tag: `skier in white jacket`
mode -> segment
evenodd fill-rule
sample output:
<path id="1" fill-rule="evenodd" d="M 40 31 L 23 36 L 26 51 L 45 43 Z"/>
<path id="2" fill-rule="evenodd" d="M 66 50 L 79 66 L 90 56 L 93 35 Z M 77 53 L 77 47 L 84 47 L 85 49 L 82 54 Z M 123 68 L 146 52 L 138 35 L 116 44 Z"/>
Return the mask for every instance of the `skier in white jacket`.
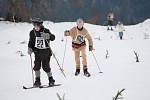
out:
<path id="1" fill-rule="evenodd" d="M 123 31 L 125 31 L 124 25 L 119 21 L 116 27 L 116 29 L 119 33 L 120 40 L 124 39 L 123 38 Z"/>

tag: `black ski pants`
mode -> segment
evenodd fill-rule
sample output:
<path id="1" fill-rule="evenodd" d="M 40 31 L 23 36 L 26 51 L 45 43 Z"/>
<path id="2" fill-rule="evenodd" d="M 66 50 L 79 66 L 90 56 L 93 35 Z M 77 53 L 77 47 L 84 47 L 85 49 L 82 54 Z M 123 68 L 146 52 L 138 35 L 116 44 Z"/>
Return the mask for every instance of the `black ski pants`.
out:
<path id="1" fill-rule="evenodd" d="M 50 61 L 51 55 L 52 57 L 51 50 L 49 49 L 42 49 L 44 50 L 35 51 L 34 53 L 35 55 L 34 68 L 33 67 L 34 71 L 39 71 L 41 68 L 41 66 L 46 73 L 47 73 L 51 71 L 50 65 Z"/>

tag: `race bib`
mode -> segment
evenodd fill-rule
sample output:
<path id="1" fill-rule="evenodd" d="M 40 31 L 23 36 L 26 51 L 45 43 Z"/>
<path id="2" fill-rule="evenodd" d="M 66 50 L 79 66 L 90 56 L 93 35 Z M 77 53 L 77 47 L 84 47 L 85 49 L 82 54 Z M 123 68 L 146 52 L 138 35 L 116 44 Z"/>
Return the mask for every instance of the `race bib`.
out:
<path id="1" fill-rule="evenodd" d="M 75 42 L 79 44 L 83 43 L 85 40 L 84 36 L 79 34 L 76 36 Z"/>
<path id="2" fill-rule="evenodd" d="M 36 48 L 41 49 L 45 49 L 46 48 L 45 41 L 43 37 L 36 37 L 35 46 Z"/>

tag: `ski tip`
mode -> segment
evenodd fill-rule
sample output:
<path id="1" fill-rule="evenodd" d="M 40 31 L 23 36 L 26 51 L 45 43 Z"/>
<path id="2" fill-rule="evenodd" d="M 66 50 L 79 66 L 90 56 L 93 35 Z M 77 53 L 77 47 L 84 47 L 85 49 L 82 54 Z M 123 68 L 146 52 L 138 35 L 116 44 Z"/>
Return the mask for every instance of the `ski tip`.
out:
<path id="1" fill-rule="evenodd" d="M 24 85 L 23 88 L 23 89 L 27 89 Z"/>

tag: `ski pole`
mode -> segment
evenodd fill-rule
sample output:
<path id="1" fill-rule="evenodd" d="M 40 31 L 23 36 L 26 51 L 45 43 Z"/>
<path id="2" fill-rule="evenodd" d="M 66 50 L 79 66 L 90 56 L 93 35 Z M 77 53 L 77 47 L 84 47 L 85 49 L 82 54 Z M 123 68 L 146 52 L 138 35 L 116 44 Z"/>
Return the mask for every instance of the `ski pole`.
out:
<path id="1" fill-rule="evenodd" d="M 32 76 L 33 86 L 34 84 L 34 77 L 33 68 L 32 61 L 32 57 L 30 53 L 30 60 L 31 66 Z"/>
<path id="2" fill-rule="evenodd" d="M 99 70 L 99 73 L 103 73 L 101 70 L 97 60 L 92 50 L 91 52 L 92 54 L 96 63 Z"/>
<path id="3" fill-rule="evenodd" d="M 65 46 L 63 59 L 62 62 L 62 69 L 63 67 L 65 58 L 66 52 L 67 41 L 67 37 L 66 39 Z"/>
<path id="4" fill-rule="evenodd" d="M 53 49 L 51 49 L 53 57 L 54 57 L 57 63 L 57 64 L 59 67 L 61 71 L 65 78 L 66 78 L 66 76 L 63 69 L 61 67 L 55 55 L 52 50 Z"/>
<path id="5" fill-rule="evenodd" d="M 56 61 L 57 64 L 60 69 L 61 72 L 66 79 L 66 76 L 58 61 L 54 53 L 49 44 L 47 40 L 46 41 L 51 51 L 53 56 Z"/>

